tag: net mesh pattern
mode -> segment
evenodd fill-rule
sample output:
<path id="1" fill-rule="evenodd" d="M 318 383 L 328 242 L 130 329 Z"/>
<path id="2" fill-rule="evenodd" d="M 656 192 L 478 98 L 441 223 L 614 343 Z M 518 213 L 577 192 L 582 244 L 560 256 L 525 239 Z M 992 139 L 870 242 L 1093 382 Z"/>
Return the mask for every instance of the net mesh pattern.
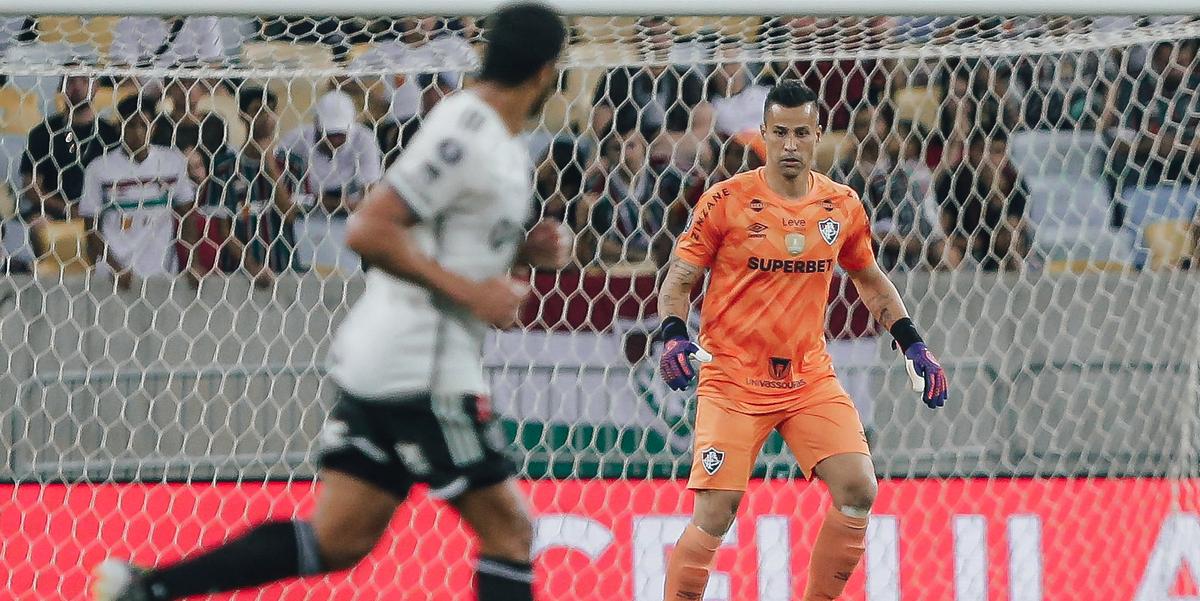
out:
<path id="1" fill-rule="evenodd" d="M 705 188 L 765 161 L 760 126 L 766 89 L 780 79 L 799 79 L 818 93 L 823 129 L 813 164 L 858 191 L 870 216 L 878 259 L 949 374 L 952 400 L 936 414 L 921 405 L 885 332 L 874 324 L 845 272 L 835 274 L 827 326 L 828 350 L 867 430 L 881 486 L 864 566 L 849 582 L 851 599 L 1181 599 L 1200 594 L 1200 472 L 1200 217 L 1200 21 L 1192 17 L 675 17 L 575 17 L 558 87 L 525 136 L 536 167 L 534 211 L 567 224 L 576 242 L 568 269 L 530 273 L 534 291 L 517 328 L 490 335 L 484 354 L 494 402 L 535 512 L 538 586 L 546 597 L 660 599 L 666 549 L 686 524 L 694 391 L 672 392 L 656 377 L 656 283 Z M 110 554 L 150 563 L 195 550 L 267 516 L 307 515 L 312 505 L 315 448 L 335 391 L 325 372 L 330 337 L 363 288 L 362 265 L 344 243 L 347 217 L 440 100 L 470 82 L 487 37 L 486 20 L 464 17 L 21 17 L 0 19 L 0 473 L 0 581 L 19 599 L 80 597 L 87 567 Z M 706 598 L 776 600 L 798 597 L 826 493 L 804 479 L 779 436 L 769 438 L 755 466 L 753 483 Z M 472 540 L 419 491 L 371 558 L 350 574 L 289 584 L 235 598 L 469 598 Z M 144 137 L 172 168 L 139 172 L 119 158 Z M 127 272 L 115 277 L 107 257 L 120 255 Z M 342 135 L 320 125 L 349 120 Z"/>

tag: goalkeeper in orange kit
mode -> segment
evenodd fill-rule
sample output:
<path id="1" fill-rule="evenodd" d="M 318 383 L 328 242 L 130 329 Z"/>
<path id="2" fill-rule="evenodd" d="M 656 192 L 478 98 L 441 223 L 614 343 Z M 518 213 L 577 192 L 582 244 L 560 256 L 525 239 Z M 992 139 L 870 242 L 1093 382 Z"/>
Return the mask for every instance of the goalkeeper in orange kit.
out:
<path id="1" fill-rule="evenodd" d="M 805 601 L 837 599 L 864 552 L 866 526 L 877 488 L 866 439 L 855 407 L 835 376 L 823 337 L 829 287 L 835 264 L 846 270 L 875 319 L 888 328 L 924 383 L 923 401 L 932 408 L 943 406 L 947 396 L 946 376 L 918 334 L 894 286 L 875 264 L 870 225 L 861 201 L 850 188 L 812 171 L 814 151 L 821 134 L 816 94 L 799 82 L 783 81 L 767 97 L 762 129 L 767 151 L 766 165 L 716 184 L 698 201 L 690 224 L 677 243 L 674 260 L 658 292 L 664 347 L 659 369 L 670 387 L 684 390 L 696 374 L 689 356 L 711 354 L 711 361 L 701 368 L 690 488 L 696 491 L 694 517 L 672 552 L 667 568 L 665 601 L 701 600 L 718 545 L 734 519 L 758 453 L 771 430 L 779 430 L 807 477 L 817 476 L 827 484 L 833 500 L 813 549 Z M 686 326 L 691 291 L 706 269 L 712 272 L 703 307 L 699 343 L 692 342 Z"/>

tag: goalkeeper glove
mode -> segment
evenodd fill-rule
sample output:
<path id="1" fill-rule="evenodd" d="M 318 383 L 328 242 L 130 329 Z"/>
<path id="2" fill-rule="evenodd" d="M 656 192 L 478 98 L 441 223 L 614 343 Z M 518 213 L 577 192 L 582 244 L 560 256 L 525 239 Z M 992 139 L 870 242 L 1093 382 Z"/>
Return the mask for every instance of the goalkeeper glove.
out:
<path id="1" fill-rule="evenodd" d="M 894 323 L 890 330 L 897 343 L 903 350 L 905 358 L 912 362 L 913 369 L 924 382 L 922 399 L 928 407 L 935 409 L 944 406 L 948 396 L 948 383 L 944 370 L 923 341 L 909 318 L 903 318 Z"/>
<path id="2" fill-rule="evenodd" d="M 685 322 L 678 317 L 670 316 L 664 320 L 660 329 L 660 336 L 664 343 L 664 349 L 659 361 L 661 376 L 672 390 L 683 390 L 687 388 L 696 374 L 696 369 L 690 364 L 690 356 L 700 350 L 698 346 L 689 339 Z"/>

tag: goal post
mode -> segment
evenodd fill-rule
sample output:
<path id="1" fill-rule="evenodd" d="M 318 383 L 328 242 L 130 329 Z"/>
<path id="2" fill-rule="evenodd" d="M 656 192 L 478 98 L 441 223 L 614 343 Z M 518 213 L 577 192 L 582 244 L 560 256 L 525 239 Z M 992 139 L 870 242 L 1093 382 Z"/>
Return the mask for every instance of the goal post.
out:
<path id="1" fill-rule="evenodd" d="M 635 5 L 613 0 L 549 0 L 545 3 L 570 16 L 633 16 L 654 14 L 673 15 L 763 15 L 794 14 L 839 16 L 848 15 L 960 15 L 978 13 L 995 6 L 964 0 L 949 2 L 934 0 L 919 0 L 912 2 L 897 0 L 871 0 L 843 6 L 809 0 L 751 0 L 734 5 L 721 2 L 698 3 L 685 0 L 646 0 Z M 200 15 L 323 14 L 330 8 L 318 0 L 288 0 L 281 2 L 262 0 L 213 0 L 202 7 L 179 6 L 160 0 L 109 0 L 77 6 L 66 0 L 48 0 L 32 5 L 2 7 L 7 14 L 36 9 L 41 14 L 91 15 L 134 14 L 172 15 Z M 1136 5 L 1110 0 L 1051 0 L 1047 2 L 1021 0 L 1005 3 L 1003 15 L 1126 15 L 1191 14 L 1200 12 L 1200 3 L 1154 0 Z M 483 15 L 503 4 L 503 0 L 409 0 L 399 3 L 382 0 L 361 0 L 339 9 L 340 14 L 366 16 L 395 15 L 398 10 L 413 14 Z"/>
<path id="2" fill-rule="evenodd" d="M 699 3 L 556 0 L 573 27 L 558 86 L 525 135 L 536 167 L 534 210 L 568 224 L 576 242 L 569 269 L 530 274 L 534 291 L 516 328 L 490 335 L 483 350 L 493 401 L 535 515 L 538 588 L 545 598 L 658 600 L 668 549 L 687 523 L 694 391 L 671 392 L 656 375 L 656 282 L 706 187 L 763 161 L 759 124 L 767 85 L 799 78 L 819 96 L 823 133 L 814 151 L 815 168 L 857 189 L 871 218 L 878 259 L 950 376 L 951 400 L 936 413 L 921 404 L 889 339 L 871 320 L 845 272 L 835 273 L 826 337 L 837 372 L 867 427 L 880 485 L 863 566 L 850 581 L 847 598 L 863 601 L 964 599 L 1162 601 L 1200 596 L 1200 187 L 1200 17 L 1200 4 L 1059 1 L 1009 3 L 874 0 L 849 6 L 769 0 Z M 19 599 L 77 598 L 86 590 L 86 569 L 110 553 L 147 563 L 193 551 L 263 518 L 309 514 L 316 489 L 314 456 L 334 389 L 326 373 L 331 335 L 364 288 L 363 268 L 338 237 L 370 177 L 410 139 L 431 106 L 470 80 L 488 33 L 480 17 L 501 3 L 491 0 L 359 1 L 336 10 L 312 0 L 213 0 L 195 8 L 150 0 L 48 1 L 0 7 L 0 349 L 0 585 Z M 798 597 L 827 493 L 804 479 L 780 437 L 766 440 L 741 514 L 723 546 L 706 599 L 781 600 Z M 301 599 L 403 597 L 469 599 L 473 542 L 441 506 L 418 489 L 379 550 L 352 572 L 235 597 Z M 163 192 L 157 175 L 106 187 L 95 221 L 111 247 L 138 259 L 138 275 L 127 290 L 89 259 L 82 180 L 99 157 L 123 153 L 129 98 L 158 100 L 151 141 L 185 161 L 186 192 Z M 750 233 L 785 250 L 784 224 L 757 223 Z M 331 151 L 316 124 L 342 119 L 347 140 Z M 256 168 L 277 160 L 282 175 L 264 186 Z M 180 218 L 156 203 L 161 197 L 189 207 Z M 200 266 L 199 285 L 188 281 L 187 266 Z"/>

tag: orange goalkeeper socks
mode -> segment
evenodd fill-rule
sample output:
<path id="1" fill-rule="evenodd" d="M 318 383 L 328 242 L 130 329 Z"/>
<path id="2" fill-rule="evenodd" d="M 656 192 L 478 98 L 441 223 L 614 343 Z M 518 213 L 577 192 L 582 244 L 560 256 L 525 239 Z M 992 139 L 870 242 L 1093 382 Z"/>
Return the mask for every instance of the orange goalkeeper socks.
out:
<path id="1" fill-rule="evenodd" d="M 850 577 L 865 551 L 865 538 L 868 518 L 849 517 L 832 506 L 828 511 L 814 546 L 809 568 L 809 577 L 803 601 L 831 601 L 837 599 L 844 589 Z"/>
<path id="2" fill-rule="evenodd" d="M 667 566 L 664 601 L 699 601 L 702 597 L 708 581 L 716 551 L 720 545 L 721 539 L 706 533 L 693 524 L 689 523 L 670 555 Z"/>

